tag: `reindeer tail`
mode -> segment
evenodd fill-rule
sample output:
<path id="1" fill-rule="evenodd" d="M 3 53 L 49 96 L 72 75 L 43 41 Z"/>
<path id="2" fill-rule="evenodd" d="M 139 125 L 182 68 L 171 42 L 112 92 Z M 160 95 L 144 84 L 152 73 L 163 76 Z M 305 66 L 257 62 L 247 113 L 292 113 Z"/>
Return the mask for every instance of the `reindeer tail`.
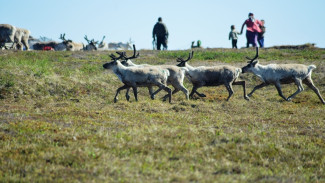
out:
<path id="1" fill-rule="evenodd" d="M 307 76 L 311 75 L 313 69 L 317 68 L 316 67 L 315 65 L 309 65 L 308 68 L 308 72 Z"/>

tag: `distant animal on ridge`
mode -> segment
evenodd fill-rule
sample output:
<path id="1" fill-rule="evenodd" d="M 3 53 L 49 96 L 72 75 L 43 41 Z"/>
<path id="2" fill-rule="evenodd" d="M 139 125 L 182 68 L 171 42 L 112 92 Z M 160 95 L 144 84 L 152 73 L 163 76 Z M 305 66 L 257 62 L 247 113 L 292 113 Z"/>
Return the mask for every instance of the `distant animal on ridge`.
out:
<path id="1" fill-rule="evenodd" d="M 23 50 L 23 46 L 25 46 L 26 50 L 29 50 L 29 47 L 28 40 L 30 36 L 30 31 L 26 29 L 16 27 L 16 30 L 14 38 L 14 47 L 19 50 Z"/>
<path id="2" fill-rule="evenodd" d="M 61 34 L 60 37 L 60 38 L 66 46 L 66 50 L 69 51 L 78 51 L 83 50 L 84 46 L 83 43 L 78 43 L 71 41 L 73 40 L 68 39 L 68 41 L 65 37 L 65 34 Z"/>
<path id="3" fill-rule="evenodd" d="M 95 50 L 97 50 L 97 46 L 96 46 L 98 43 L 98 41 L 94 41 L 94 39 L 90 40 L 86 37 L 88 36 L 86 34 L 84 38 L 88 43 L 88 46 L 87 44 L 85 48 L 84 46 L 84 50 L 90 51 Z"/>
<path id="4" fill-rule="evenodd" d="M 0 48 L 4 47 L 5 45 L 5 43 L 12 42 L 10 43 L 14 43 L 15 40 L 14 40 L 16 29 L 17 31 L 16 27 L 9 24 L 0 24 Z"/>
<path id="5" fill-rule="evenodd" d="M 98 45 L 98 46 L 97 50 L 101 51 L 104 50 L 108 50 L 108 45 L 104 40 L 106 36 L 103 36 L 102 40 Z"/>

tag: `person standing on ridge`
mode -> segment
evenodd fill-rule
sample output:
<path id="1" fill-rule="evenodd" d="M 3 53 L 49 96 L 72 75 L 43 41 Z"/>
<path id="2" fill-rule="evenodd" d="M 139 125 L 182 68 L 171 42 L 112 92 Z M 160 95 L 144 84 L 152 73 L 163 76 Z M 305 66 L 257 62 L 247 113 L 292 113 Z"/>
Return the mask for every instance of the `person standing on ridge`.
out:
<path id="1" fill-rule="evenodd" d="M 248 17 L 249 17 L 243 24 L 241 28 L 241 32 L 240 33 L 242 34 L 244 26 L 246 25 L 247 28 L 246 33 L 247 43 L 246 47 L 248 48 L 250 43 L 251 44 L 255 47 L 257 46 L 257 42 L 258 34 L 259 33 L 261 32 L 261 28 L 259 27 L 263 24 L 262 23 L 261 21 L 254 18 L 254 14 L 253 13 L 249 13 Z"/>
<path id="2" fill-rule="evenodd" d="M 236 32 L 235 25 L 231 25 L 231 30 L 229 34 L 229 40 L 232 40 L 232 48 L 235 49 L 233 48 L 237 49 L 237 45 L 238 35 L 241 35 L 241 32 L 240 34 L 237 30 Z"/>
<path id="3" fill-rule="evenodd" d="M 166 25 L 162 22 L 162 18 L 160 17 L 159 16 L 158 21 L 155 25 L 153 29 L 153 40 L 156 41 L 157 41 L 157 50 L 161 50 L 161 45 L 163 45 L 163 49 L 166 50 L 167 50 L 167 42 L 169 34 Z"/>
<path id="4" fill-rule="evenodd" d="M 260 25 L 261 32 L 259 33 L 258 34 L 258 42 L 261 48 L 264 48 L 264 36 L 266 29 L 264 25 L 265 25 L 265 21 L 263 20 L 261 20 L 262 24 L 263 25 Z"/>

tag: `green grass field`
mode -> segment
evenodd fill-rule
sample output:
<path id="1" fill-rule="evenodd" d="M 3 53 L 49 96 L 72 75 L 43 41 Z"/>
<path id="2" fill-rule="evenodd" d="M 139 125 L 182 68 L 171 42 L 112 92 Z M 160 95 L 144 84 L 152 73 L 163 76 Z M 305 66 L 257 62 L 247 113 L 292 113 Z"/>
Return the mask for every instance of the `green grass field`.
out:
<path id="1" fill-rule="evenodd" d="M 110 60 L 109 55 L 112 51 L 96 52 L 18 52 L 0 51 L 0 182 L 289 182 L 325 182 L 325 105 L 321 104 L 316 94 L 305 85 L 305 90 L 294 98 L 292 102 L 288 102 L 279 97 L 274 86 L 267 87 L 255 92 L 250 101 L 244 100 L 241 86 L 234 86 L 235 93 L 228 103 L 226 100 L 228 93 L 224 86 L 198 89 L 208 97 L 186 100 L 182 91 L 175 94 L 170 104 L 159 99 L 166 93 L 160 92 L 154 101 L 150 99 L 147 88 L 139 88 L 139 101 L 135 102 L 132 93 L 130 103 L 124 98 L 125 92 L 121 92 L 118 103 L 113 103 L 115 91 L 122 84 L 114 74 L 103 69 L 102 65 Z M 318 67 L 313 72 L 312 79 L 325 98 L 325 49 L 287 50 L 266 49 L 260 51 L 260 63 L 295 63 L 314 64 Z M 194 57 L 189 63 L 193 66 L 227 64 L 243 67 L 246 63 L 246 56 L 254 57 L 255 49 L 232 50 L 228 49 L 196 50 Z M 176 57 L 187 57 L 189 50 L 181 51 L 156 51 L 140 50 L 140 56 L 134 63 L 163 64 L 176 64 Z M 249 93 L 260 81 L 250 72 L 239 77 L 247 82 L 247 89 Z M 296 85 L 283 85 L 283 91 L 286 97 L 296 91 Z M 185 85 L 190 91 L 192 86 L 186 78 Z"/>

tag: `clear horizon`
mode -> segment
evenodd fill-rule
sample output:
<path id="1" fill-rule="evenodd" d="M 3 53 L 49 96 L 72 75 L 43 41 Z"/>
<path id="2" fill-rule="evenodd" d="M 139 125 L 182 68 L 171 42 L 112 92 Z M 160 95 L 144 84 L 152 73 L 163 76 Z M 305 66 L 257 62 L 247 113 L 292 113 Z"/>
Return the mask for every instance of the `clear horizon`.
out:
<path id="1" fill-rule="evenodd" d="M 104 35 L 106 36 L 105 42 L 127 42 L 131 38 L 139 49 L 152 49 L 152 29 L 158 18 L 162 17 L 164 22 L 167 26 L 170 34 L 168 46 L 169 50 L 189 49 L 192 41 L 201 40 L 203 48 L 231 48 L 231 43 L 228 39 L 231 24 L 235 25 L 237 30 L 239 31 L 249 12 L 253 12 L 256 19 L 264 19 L 266 23 L 265 46 L 269 47 L 277 45 L 296 45 L 308 43 L 315 43 L 317 47 L 325 48 L 325 39 L 323 35 L 325 27 L 325 13 L 322 9 L 325 5 L 325 1 L 317 0 L 305 1 L 301 0 L 273 1 L 242 1 L 238 0 L 230 1 L 210 0 L 196 1 L 192 0 L 188 1 L 183 0 L 173 1 L 151 1 L 147 0 L 139 1 L 124 0 L 118 1 L 114 0 L 110 1 L 101 0 L 87 1 L 83 0 L 79 1 L 74 0 L 66 1 L 61 0 L 55 1 L 42 1 L 38 0 L 26 1 L 13 0 L 9 1 L 1 0 L 0 12 L 4 15 L 0 19 L 1 24 L 5 23 L 31 30 L 31 36 L 38 38 L 44 36 L 59 42 L 60 33 L 65 33 L 67 38 L 77 42 L 86 43 L 83 36 L 87 35 L 89 39 L 101 40 Z M 239 36 L 238 47 L 244 47 L 246 43 L 245 28 L 243 35 Z"/>

